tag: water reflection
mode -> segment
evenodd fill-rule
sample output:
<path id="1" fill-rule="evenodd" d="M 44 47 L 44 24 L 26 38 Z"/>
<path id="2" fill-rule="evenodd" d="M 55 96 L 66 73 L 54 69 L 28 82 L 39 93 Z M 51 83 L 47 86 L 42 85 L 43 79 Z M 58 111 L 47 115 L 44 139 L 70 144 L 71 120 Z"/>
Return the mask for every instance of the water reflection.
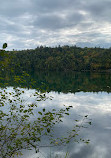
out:
<path id="1" fill-rule="evenodd" d="M 74 93 L 83 91 L 84 92 L 102 92 L 104 91 L 109 93 L 110 91 L 111 93 L 111 73 L 109 73 L 85 72 L 46 72 L 43 71 L 39 72 L 34 72 L 28 75 L 24 72 L 23 74 L 19 74 L 14 72 L 0 72 L 0 85 L 1 87 L 8 86 L 16 86 L 24 88 L 31 88 L 36 89 L 38 88 L 45 91 L 49 92 L 53 91 L 58 92 L 68 93 L 70 92 Z"/>
<path id="2" fill-rule="evenodd" d="M 111 117 L 111 93 L 100 92 L 98 93 L 88 93 L 80 92 L 75 94 L 71 93 L 66 94 L 62 93 L 58 94 L 57 92 L 51 92 L 46 95 L 51 96 L 53 96 L 53 100 L 47 100 L 46 102 L 42 102 L 40 103 L 42 107 L 44 107 L 48 104 L 47 108 L 56 107 L 61 107 L 65 104 L 66 105 L 70 105 L 74 106 L 71 112 L 70 118 L 64 120 L 64 128 L 61 128 L 60 126 L 56 129 L 59 134 L 60 132 L 64 133 L 63 129 L 66 130 L 70 129 L 73 123 L 74 122 L 70 121 L 76 118 L 80 116 L 79 115 L 83 116 L 87 114 L 92 120 L 92 126 L 86 129 L 82 129 L 80 133 L 81 136 L 85 138 L 89 138 L 91 141 L 89 145 L 82 143 L 77 144 L 79 143 L 70 142 L 66 147 L 46 148 L 40 148 L 40 152 L 38 155 L 34 153 L 34 151 L 28 152 L 30 151 L 24 152 L 24 155 L 20 158 L 38 158 L 36 157 L 45 158 L 43 157 L 49 158 L 50 156 L 53 158 L 58 157 L 64 158 L 66 153 L 68 152 L 70 156 L 68 157 L 73 158 L 102 158 L 110 158 L 111 154 L 110 145 L 111 147 L 111 139 L 110 141 L 111 133 L 111 121 L 110 123 Z"/>
<path id="3" fill-rule="evenodd" d="M 28 97 L 34 90 L 39 87 L 39 89 L 50 92 L 46 94 L 53 97 L 53 100 L 47 100 L 44 102 L 40 102 L 39 108 L 47 107 L 47 109 L 64 107 L 62 105 L 68 105 L 73 106 L 70 117 L 64 120 L 64 127 L 59 126 L 54 130 L 56 130 L 56 134 L 65 133 L 64 131 L 70 129 L 73 124 L 73 120 L 79 118 L 79 116 L 83 116 L 88 115 L 92 120 L 92 126 L 86 129 L 82 129 L 80 133 L 80 137 L 89 138 L 91 141 L 89 145 L 83 143 L 79 143 L 70 142 L 67 146 L 63 147 L 49 148 L 40 148 L 40 152 L 37 154 L 35 154 L 35 151 L 24 151 L 24 155 L 19 158 L 38 158 L 36 157 L 45 158 L 64 158 L 66 153 L 69 153 L 70 158 L 111 158 L 111 149 L 110 151 L 111 141 L 110 139 L 111 135 L 111 92 L 111 74 L 101 73 L 81 73 L 75 72 L 69 73 L 55 72 L 57 73 L 49 72 L 35 72 L 28 77 L 20 74 L 9 74 L 4 72 L 4 73 L 0 79 L 0 85 L 1 87 L 5 86 L 16 86 L 24 88 L 27 87 L 24 95 L 24 99 Z M 34 100 L 32 97 L 31 100 L 27 100 L 32 103 Z M 21 79 L 17 84 L 16 79 Z M 9 90 L 13 89 L 10 87 Z M 48 141 L 46 139 L 45 143 Z M 36 114 L 36 109 L 35 112 Z"/>

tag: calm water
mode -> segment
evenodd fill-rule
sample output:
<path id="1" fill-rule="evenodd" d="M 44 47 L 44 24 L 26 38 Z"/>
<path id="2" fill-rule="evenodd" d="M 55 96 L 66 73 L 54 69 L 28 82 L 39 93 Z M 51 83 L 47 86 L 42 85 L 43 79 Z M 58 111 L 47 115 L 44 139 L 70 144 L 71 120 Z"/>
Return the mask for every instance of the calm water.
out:
<path id="1" fill-rule="evenodd" d="M 57 108 L 63 107 L 63 105 L 70 105 L 74 107 L 71 109 L 71 113 L 69 117 L 64 120 L 64 124 L 59 126 L 55 129 L 56 135 L 63 134 L 67 131 L 71 129 L 73 125 L 73 120 L 81 117 L 82 116 L 88 115 L 91 120 L 92 118 L 92 125 L 85 129 L 81 129 L 79 135 L 83 138 L 90 139 L 90 144 L 87 145 L 83 143 L 76 143 L 72 141 L 65 147 L 47 148 L 40 148 L 40 152 L 36 155 L 34 151 L 23 151 L 24 155 L 19 157 L 24 158 L 39 158 L 37 157 L 44 158 L 64 158 L 66 153 L 68 153 L 70 158 L 110 158 L 111 156 L 111 127 L 111 74 L 101 73 L 50 73 L 44 72 L 46 73 L 40 72 L 42 73 L 36 73 L 31 76 L 35 82 L 32 84 L 29 78 L 28 85 L 21 83 L 16 84 L 12 78 L 5 78 L 5 82 L 10 86 L 14 85 L 19 86 L 23 88 L 27 87 L 30 89 L 25 89 L 25 98 L 32 93 L 33 89 L 37 89 L 38 86 L 42 91 L 48 91 L 47 96 L 51 96 L 54 98 L 51 100 L 47 100 L 44 102 L 40 102 L 40 108 L 46 107 L 50 110 L 52 107 Z M 43 142 L 47 145 L 47 140 Z"/>
<path id="2" fill-rule="evenodd" d="M 88 127 L 90 128 L 85 129 L 81 129 L 80 135 L 81 137 L 90 139 L 90 144 L 87 145 L 83 143 L 79 143 L 79 144 L 72 141 L 66 147 L 48 148 L 40 148 L 40 153 L 36 155 L 34 151 L 29 152 L 25 152 L 24 156 L 22 157 L 24 158 L 28 157 L 29 158 L 37 158 L 38 155 L 42 158 L 47 157 L 57 157 L 64 157 L 67 151 L 69 153 L 70 157 L 71 158 L 110 158 L 111 154 L 111 148 L 110 150 L 111 144 L 111 138 L 110 140 L 111 134 L 111 93 L 101 92 L 97 93 L 87 92 L 86 93 L 82 92 L 74 93 L 76 94 L 70 93 L 66 94 L 62 93 L 58 94 L 57 92 L 51 92 L 47 95 L 50 95 L 54 97 L 52 101 L 48 101 L 41 103 L 42 107 L 46 107 L 47 104 L 49 109 L 53 106 L 54 107 L 58 107 L 56 106 L 62 107 L 62 105 L 71 105 L 74 107 L 72 108 L 70 117 L 68 119 L 64 120 L 64 127 L 59 126 L 56 131 L 58 132 L 58 136 L 61 132 L 64 133 L 69 129 L 71 129 L 73 125 L 73 120 L 79 117 L 77 116 L 79 115 L 83 116 L 88 114 L 90 116 L 88 117 L 92 119 L 92 125 Z M 47 142 L 44 143 L 47 144 Z"/>

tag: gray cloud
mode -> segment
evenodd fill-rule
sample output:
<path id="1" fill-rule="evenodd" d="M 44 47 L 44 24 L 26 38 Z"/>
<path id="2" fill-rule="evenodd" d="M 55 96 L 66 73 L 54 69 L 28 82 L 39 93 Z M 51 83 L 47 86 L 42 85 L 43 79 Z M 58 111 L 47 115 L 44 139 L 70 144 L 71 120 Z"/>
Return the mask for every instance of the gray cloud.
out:
<path id="1" fill-rule="evenodd" d="M 69 14 L 67 15 L 61 14 L 57 13 L 59 14 L 46 14 L 45 16 L 45 14 L 41 16 L 36 18 L 34 24 L 34 26 L 36 26 L 43 29 L 56 31 L 58 29 L 69 28 L 76 25 L 81 21 L 84 19 L 83 15 L 82 15 L 78 13 L 72 13 L 71 15 Z"/>
<path id="2" fill-rule="evenodd" d="M 84 45 L 86 42 L 88 46 L 92 45 L 95 46 L 97 45 L 109 47 L 109 43 L 111 42 L 111 17 L 110 19 L 111 11 L 111 0 L 95 0 L 91 1 L 87 0 L 59 0 L 53 1 L 55 0 L 32 0 L 34 1 L 28 0 L 16 0 L 14 1 L 10 0 L 4 1 L 0 0 L 0 35 L 1 33 L 0 42 L 0 46 L 4 42 L 9 42 L 9 49 L 13 49 L 12 46 L 16 49 L 29 48 L 35 48 L 36 45 L 45 45 L 52 46 L 60 44 L 62 45 L 67 44 L 78 44 L 80 43 Z"/>
<path id="3" fill-rule="evenodd" d="M 94 0 L 92 1 L 90 2 L 92 3 L 87 3 L 84 5 L 84 9 L 89 13 L 91 19 L 92 17 L 93 20 L 97 20 L 102 22 L 107 21 L 109 21 L 110 23 L 111 19 L 110 21 L 111 7 L 111 1 L 109 0 L 97 0 L 99 1 Z M 102 20 L 104 21 L 101 21 Z"/>

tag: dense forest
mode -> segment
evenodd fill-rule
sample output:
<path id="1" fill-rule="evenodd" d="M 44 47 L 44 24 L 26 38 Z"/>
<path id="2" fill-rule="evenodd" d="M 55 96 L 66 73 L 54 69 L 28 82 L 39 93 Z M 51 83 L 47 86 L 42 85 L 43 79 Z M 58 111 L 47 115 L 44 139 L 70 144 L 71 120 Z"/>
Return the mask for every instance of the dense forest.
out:
<path id="1" fill-rule="evenodd" d="M 6 52 L 8 55 L 8 60 L 10 60 L 8 67 L 9 69 L 12 68 L 17 71 L 17 70 L 20 71 L 20 70 L 28 72 L 40 70 L 60 71 L 69 71 L 67 70 L 76 71 L 102 71 L 106 70 L 110 71 L 111 67 L 111 49 L 99 48 L 86 48 L 88 47 L 82 48 L 74 46 L 60 46 L 52 48 L 53 47 L 45 47 L 41 46 L 34 49 L 30 49 L 17 51 L 15 50 Z"/>

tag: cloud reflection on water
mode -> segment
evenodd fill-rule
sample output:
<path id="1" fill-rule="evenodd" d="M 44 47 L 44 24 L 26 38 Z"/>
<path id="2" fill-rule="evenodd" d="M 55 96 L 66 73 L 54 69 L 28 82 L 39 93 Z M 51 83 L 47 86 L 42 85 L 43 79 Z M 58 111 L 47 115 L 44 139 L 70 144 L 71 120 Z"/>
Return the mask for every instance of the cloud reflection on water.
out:
<path id="1" fill-rule="evenodd" d="M 71 120 L 75 118 L 79 115 L 83 116 L 85 115 L 89 115 L 89 116 L 92 120 L 92 126 L 89 128 L 81 130 L 80 135 L 85 138 L 89 138 L 91 141 L 89 145 L 88 145 L 81 143 L 77 144 L 79 143 L 70 142 L 67 147 L 58 147 L 54 149 L 52 147 L 51 151 L 52 155 L 52 158 L 54 155 L 63 158 L 66 152 L 68 151 L 70 155 L 70 158 L 110 158 L 111 152 L 110 148 L 111 144 L 111 139 L 110 141 L 111 133 L 111 121 L 110 123 L 111 117 L 111 93 L 102 92 L 96 93 L 92 93 L 86 92 L 88 93 L 80 92 L 74 94 L 72 93 L 65 94 L 63 93 L 51 92 L 46 95 L 54 97 L 53 98 L 53 100 L 48 100 L 41 102 L 40 103 L 40 107 L 42 108 L 46 106 L 50 109 L 51 107 L 55 108 L 59 107 L 63 108 L 63 105 L 70 105 L 74 106 L 71 112 L 70 118 L 66 120 L 64 118 L 64 128 L 69 130 L 72 124 Z M 50 150 L 50 149 L 40 149 L 41 153 L 39 153 L 40 157 L 40 158 L 49 157 L 46 153 L 47 152 L 49 156 Z M 23 158 L 37 158 L 38 154 L 34 154 L 32 150 L 31 152 L 25 152 Z M 32 154 L 32 152 L 33 153 L 33 157 Z M 45 155 L 45 156 L 42 155 L 46 154 Z M 58 129 L 59 131 L 59 126 Z M 62 152 L 62 157 L 61 155 Z"/>

